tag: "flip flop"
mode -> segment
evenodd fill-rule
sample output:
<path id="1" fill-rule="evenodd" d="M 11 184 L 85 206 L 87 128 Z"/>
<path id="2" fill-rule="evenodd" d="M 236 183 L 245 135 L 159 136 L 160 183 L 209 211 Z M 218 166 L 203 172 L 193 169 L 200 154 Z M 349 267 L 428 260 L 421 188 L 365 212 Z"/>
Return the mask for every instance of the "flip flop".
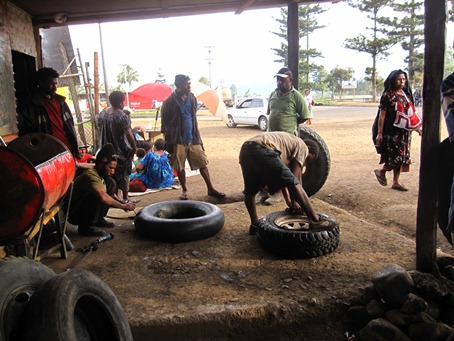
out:
<path id="1" fill-rule="evenodd" d="M 383 186 L 387 186 L 387 181 L 386 176 L 381 174 L 380 170 L 376 169 L 374 172 L 379 183 L 379 184 Z"/>
<path id="2" fill-rule="evenodd" d="M 208 196 L 210 196 L 218 198 L 225 198 L 226 196 L 226 194 L 222 192 L 215 190 L 214 192 L 210 193 L 208 193 Z"/>
<path id="3" fill-rule="evenodd" d="M 393 189 L 400 191 L 408 191 L 408 187 L 407 189 L 405 186 L 398 184 L 400 185 L 393 185 L 392 188 Z"/>
<path id="4" fill-rule="evenodd" d="M 182 192 L 182 193 L 179 198 L 181 199 L 179 200 L 188 200 L 188 193 L 186 192 Z"/>

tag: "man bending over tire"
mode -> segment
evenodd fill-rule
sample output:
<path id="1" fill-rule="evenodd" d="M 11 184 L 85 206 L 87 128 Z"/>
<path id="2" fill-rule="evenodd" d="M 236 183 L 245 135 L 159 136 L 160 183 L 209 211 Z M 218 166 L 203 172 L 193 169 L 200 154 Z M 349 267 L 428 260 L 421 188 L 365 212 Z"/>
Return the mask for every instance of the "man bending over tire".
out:
<path id="1" fill-rule="evenodd" d="M 335 223 L 316 213 L 308 197 L 301 184 L 302 170 L 305 162 L 316 158 L 318 146 L 310 141 L 306 144 L 302 139 L 287 132 L 264 132 L 246 141 L 242 146 L 239 157 L 243 175 L 244 185 L 245 204 L 252 222 L 248 233 L 255 234 L 257 230 L 258 219 L 255 198 L 260 189 L 266 185 L 272 194 L 281 190 L 287 206 L 295 213 L 306 215 L 310 221 L 309 228 L 328 228 Z"/>
<path id="2" fill-rule="evenodd" d="M 96 156 L 96 160 L 95 167 L 88 169 L 75 179 L 69 212 L 68 221 L 74 225 L 78 225 L 78 233 L 82 235 L 93 236 L 103 236 L 105 233 L 101 228 L 115 227 L 115 223 L 104 220 L 110 206 L 122 209 L 126 211 L 133 211 L 135 208 L 135 204 L 131 202 L 120 202 L 120 200 L 116 195 L 117 187 L 115 181 L 111 177 L 115 172 L 117 165 L 118 157 L 115 153 L 113 145 L 109 143 L 101 148 Z M 64 208 L 65 213 L 68 208 Z"/>

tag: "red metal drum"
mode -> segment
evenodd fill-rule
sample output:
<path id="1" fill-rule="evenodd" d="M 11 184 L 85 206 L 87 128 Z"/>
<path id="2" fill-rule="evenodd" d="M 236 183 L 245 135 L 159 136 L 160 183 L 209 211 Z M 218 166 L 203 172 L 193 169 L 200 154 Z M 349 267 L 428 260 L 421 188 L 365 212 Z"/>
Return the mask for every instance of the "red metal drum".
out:
<path id="1" fill-rule="evenodd" d="M 32 133 L 14 140 L 6 147 L 0 147 L 0 240 L 10 239 L 20 236 L 35 225 L 43 209 L 48 211 L 58 200 L 64 196 L 74 178 L 76 169 L 75 160 L 64 144 L 52 136 L 44 134 Z"/>

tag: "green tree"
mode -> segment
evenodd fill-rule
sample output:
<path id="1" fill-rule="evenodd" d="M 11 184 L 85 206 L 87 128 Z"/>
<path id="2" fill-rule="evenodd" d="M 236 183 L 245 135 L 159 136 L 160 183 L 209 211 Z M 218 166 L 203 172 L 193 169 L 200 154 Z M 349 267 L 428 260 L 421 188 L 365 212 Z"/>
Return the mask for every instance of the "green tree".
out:
<path id="1" fill-rule="evenodd" d="M 327 77 L 327 81 L 329 88 L 331 92 L 331 99 L 334 99 L 334 94 L 337 93 L 339 94 L 339 101 L 340 99 L 341 101 L 344 90 L 342 88 L 342 81 L 346 81 L 351 80 L 354 73 L 353 69 L 352 68 L 342 69 L 337 67 L 330 71 L 329 75 Z"/>
<path id="2" fill-rule="evenodd" d="M 118 74 L 117 78 L 117 82 L 120 84 L 128 84 L 128 93 L 130 89 L 133 82 L 138 82 L 138 79 L 139 75 L 137 71 L 133 69 L 130 65 L 126 64 L 123 64 L 123 70 Z"/>
<path id="3" fill-rule="evenodd" d="M 322 57 L 322 53 L 313 48 L 310 48 L 309 39 L 311 33 L 318 29 L 326 27 L 317 23 L 316 16 L 327 11 L 319 5 L 301 5 L 298 7 L 299 37 L 300 41 L 304 39 L 305 45 L 304 43 L 305 48 L 299 50 L 299 82 L 303 87 L 307 88 L 311 87 L 310 76 L 313 71 L 320 66 L 315 64 L 310 60 L 318 57 Z M 287 24 L 288 12 L 286 8 L 281 8 L 281 18 L 275 18 L 280 25 L 279 28 L 279 32 L 271 32 L 284 40 L 280 48 L 272 48 L 272 49 L 278 57 L 275 61 L 285 65 L 287 65 L 288 59 L 288 33 Z"/>
<path id="4" fill-rule="evenodd" d="M 204 76 L 201 76 L 199 80 L 199 82 L 208 86 L 209 86 L 209 82 L 210 83 L 208 78 Z"/>
<path id="5" fill-rule="evenodd" d="M 424 57 L 422 49 L 424 42 L 424 24 L 423 1 L 415 0 L 405 0 L 402 2 L 394 2 L 390 4 L 396 13 L 404 13 L 399 17 L 395 17 L 391 19 L 383 18 L 383 23 L 391 29 L 384 32 L 394 39 L 399 41 L 402 48 L 408 54 L 404 60 L 407 65 L 407 69 L 410 85 L 415 86 L 422 77 L 424 62 Z"/>
<path id="6" fill-rule="evenodd" d="M 391 0 L 349 0 L 349 5 L 360 10 L 362 12 L 368 13 L 367 17 L 372 21 L 372 27 L 366 27 L 371 33 L 367 36 L 360 34 L 356 37 L 352 38 L 347 38 L 345 41 L 345 46 L 346 48 L 370 54 L 372 58 L 371 76 L 372 92 L 373 101 L 376 102 L 376 83 L 377 59 L 381 59 L 386 58 L 389 54 L 388 50 L 397 43 L 396 38 L 386 34 L 386 25 L 383 23 L 390 19 L 379 16 L 379 12 L 385 8 L 390 4 Z"/>
<path id="7" fill-rule="evenodd" d="M 452 47 L 447 47 L 445 54 L 445 61 L 444 78 L 445 78 L 454 71 L 454 55 L 453 57 L 454 51 Z"/>
<path id="8" fill-rule="evenodd" d="M 230 87 L 231 93 L 233 98 L 235 98 L 236 97 L 238 93 L 237 88 L 235 84 L 232 84 Z"/>
<path id="9" fill-rule="evenodd" d="M 157 77 L 155 81 L 155 83 L 166 83 L 165 74 L 163 74 L 161 68 L 159 68 L 157 72 Z"/>
<path id="10" fill-rule="evenodd" d="M 324 97 L 324 93 L 329 90 L 328 75 L 328 73 L 323 65 L 314 70 L 311 74 L 312 82 L 312 86 L 309 88 L 320 93 L 322 98 Z"/>

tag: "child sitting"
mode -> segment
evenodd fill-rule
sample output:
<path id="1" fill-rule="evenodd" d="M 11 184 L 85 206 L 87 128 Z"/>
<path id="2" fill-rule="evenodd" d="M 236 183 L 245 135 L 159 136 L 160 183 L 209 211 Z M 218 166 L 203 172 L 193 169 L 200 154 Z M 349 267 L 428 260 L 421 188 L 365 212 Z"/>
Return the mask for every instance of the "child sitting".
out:
<path id="1" fill-rule="evenodd" d="M 142 160 L 145 156 L 146 154 L 146 150 L 142 148 L 137 148 L 135 161 L 134 159 L 133 163 L 134 167 L 133 166 L 132 172 L 130 175 L 130 180 L 137 178 L 145 172 L 143 170 L 139 171 L 137 170 L 137 166 Z"/>
<path id="2" fill-rule="evenodd" d="M 165 141 L 161 138 L 155 141 L 154 146 L 154 152 L 149 153 L 137 164 L 136 169 L 140 171 L 144 170 L 144 173 L 138 177 L 138 178 L 144 182 L 147 188 L 163 188 L 172 186 L 174 181 L 174 175 L 170 166 L 168 152 L 164 150 L 165 146 Z"/>

